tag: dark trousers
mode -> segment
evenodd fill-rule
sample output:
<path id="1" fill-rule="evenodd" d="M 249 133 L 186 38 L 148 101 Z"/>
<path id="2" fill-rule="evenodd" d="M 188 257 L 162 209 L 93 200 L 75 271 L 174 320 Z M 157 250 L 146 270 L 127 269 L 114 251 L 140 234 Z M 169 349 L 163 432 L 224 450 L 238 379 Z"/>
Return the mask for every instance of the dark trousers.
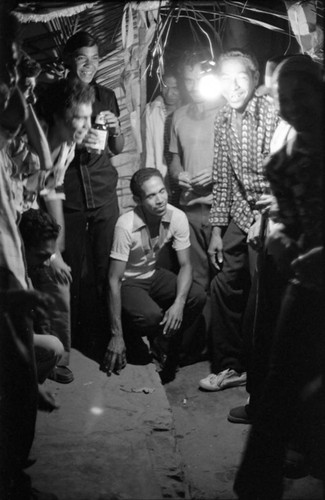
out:
<path id="1" fill-rule="evenodd" d="M 80 326 L 82 316 L 81 312 L 81 295 L 83 272 L 94 273 L 97 304 L 97 317 L 99 314 L 104 321 L 108 321 L 108 314 L 106 302 L 106 294 L 110 251 L 112 243 L 115 225 L 119 214 L 117 199 L 96 209 L 78 211 L 65 209 L 65 248 L 64 257 L 66 261 L 71 267 L 73 280 L 71 286 L 71 326 L 73 339 L 77 336 L 77 332 Z M 90 262 L 85 259 L 90 256 Z M 96 303 L 94 307 L 96 310 Z"/>
<path id="2" fill-rule="evenodd" d="M 324 318 L 322 293 L 296 284 L 289 284 L 286 290 L 277 325 L 269 372 L 247 445 L 243 460 L 235 482 L 235 490 L 241 499 L 266 499 L 279 500 L 282 496 L 282 476 L 285 445 L 297 432 L 295 426 L 296 416 L 309 406 L 314 397 L 313 386 L 323 373 L 325 348 L 324 335 Z M 325 429 L 324 392 L 321 388 L 316 396 L 318 411 L 314 413 L 314 420 L 309 427 L 309 433 L 312 427 L 318 430 L 318 439 L 313 438 L 319 464 L 324 464 L 324 456 L 325 444 L 324 439 Z M 321 473 L 324 474 L 324 466 Z"/>
<path id="3" fill-rule="evenodd" d="M 211 283 L 211 332 L 212 360 L 211 372 L 217 373 L 225 369 L 230 368 L 242 373 L 246 368 L 246 364 L 243 346 L 242 323 L 251 281 L 250 276 L 255 268 L 256 254 L 247 244 L 247 234 L 231 221 L 223 237 L 223 262 L 222 269 L 213 279 Z"/>
<path id="4" fill-rule="evenodd" d="M 153 276 L 147 279 L 127 279 L 122 284 L 121 292 L 123 313 L 126 317 L 128 322 L 138 334 L 145 335 L 156 334 L 162 332 L 162 327 L 158 325 L 162 320 L 165 312 L 173 303 L 176 297 L 177 283 L 177 275 L 168 270 L 162 268 L 155 271 Z M 195 320 L 202 310 L 205 303 L 206 297 L 204 290 L 198 285 L 193 283 L 189 292 L 184 310 L 182 329 L 182 337 L 186 339 L 187 333 Z"/>
<path id="5" fill-rule="evenodd" d="M 269 370 L 272 346 L 274 341 L 276 325 L 279 314 L 284 292 L 289 279 L 288 270 L 283 269 L 279 269 L 272 256 L 264 249 L 258 257 L 258 269 L 254 274 L 243 321 L 243 334 L 245 358 L 247 362 L 247 380 L 246 389 L 250 396 L 250 400 L 249 405 L 246 409 L 252 419 L 254 418 Z"/>

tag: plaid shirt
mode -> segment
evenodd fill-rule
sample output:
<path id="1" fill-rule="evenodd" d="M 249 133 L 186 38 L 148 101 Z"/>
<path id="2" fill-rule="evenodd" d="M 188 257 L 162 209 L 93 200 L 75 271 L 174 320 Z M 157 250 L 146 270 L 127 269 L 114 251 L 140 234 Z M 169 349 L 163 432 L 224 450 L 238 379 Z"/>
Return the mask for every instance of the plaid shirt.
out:
<path id="1" fill-rule="evenodd" d="M 241 230 L 247 233 L 258 213 L 254 208 L 256 202 L 262 194 L 269 190 L 269 185 L 264 172 L 264 161 L 270 151 L 270 142 L 278 122 L 278 117 L 274 107 L 267 98 L 254 96 L 249 103 L 242 117 L 242 135 L 241 142 L 232 123 L 235 112 L 228 104 L 221 108 L 217 114 L 214 127 L 215 133 L 214 146 L 213 183 L 213 202 L 210 214 L 210 222 L 212 226 L 227 226 L 232 218 Z"/>

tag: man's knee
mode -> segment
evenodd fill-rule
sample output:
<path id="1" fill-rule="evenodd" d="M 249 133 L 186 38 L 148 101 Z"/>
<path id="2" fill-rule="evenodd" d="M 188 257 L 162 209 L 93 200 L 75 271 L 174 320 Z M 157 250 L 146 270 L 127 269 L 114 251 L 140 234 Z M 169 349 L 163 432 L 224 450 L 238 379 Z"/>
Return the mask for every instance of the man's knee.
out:
<path id="1" fill-rule="evenodd" d="M 36 361 L 40 360 L 41 361 L 53 359 L 54 364 L 57 364 L 63 355 L 64 353 L 64 347 L 61 341 L 56 337 L 52 335 L 34 335 L 34 342 L 36 358 Z"/>
<path id="2" fill-rule="evenodd" d="M 140 329 L 151 329 L 157 327 L 163 318 L 163 311 L 157 305 L 157 308 L 153 308 L 143 311 L 137 313 L 132 316 L 132 321 L 135 326 Z"/>

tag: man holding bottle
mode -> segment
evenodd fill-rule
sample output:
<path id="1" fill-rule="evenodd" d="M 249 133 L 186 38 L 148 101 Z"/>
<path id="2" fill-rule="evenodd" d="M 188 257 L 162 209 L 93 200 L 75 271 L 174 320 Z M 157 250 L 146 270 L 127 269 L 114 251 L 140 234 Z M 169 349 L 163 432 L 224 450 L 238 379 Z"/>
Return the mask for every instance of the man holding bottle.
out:
<path id="1" fill-rule="evenodd" d="M 93 105 L 92 121 L 93 125 L 85 139 L 82 147 L 77 149 L 75 157 L 65 175 L 64 188 L 66 199 L 64 203 L 65 226 L 66 230 L 65 257 L 71 267 L 73 280 L 71 305 L 72 311 L 72 336 L 76 339 L 80 325 L 80 295 L 82 266 L 85 258 L 88 238 L 90 243 L 97 295 L 101 303 L 101 312 L 99 319 L 103 322 L 107 317 L 107 308 L 105 294 L 109 257 L 115 224 L 119 214 L 116 190 L 118 175 L 110 160 L 111 157 L 121 152 L 124 146 L 124 139 L 118 119 L 119 110 L 115 94 L 112 90 L 97 84 L 94 78 L 99 65 L 99 50 L 97 40 L 91 35 L 84 31 L 78 31 L 67 42 L 63 52 L 65 63 L 69 71 L 68 78 L 77 78 L 93 87 L 95 91 L 95 101 Z M 101 132 L 97 127 L 104 124 L 99 122 L 104 122 L 108 130 L 106 144 L 103 149 L 99 149 L 99 137 Z"/>

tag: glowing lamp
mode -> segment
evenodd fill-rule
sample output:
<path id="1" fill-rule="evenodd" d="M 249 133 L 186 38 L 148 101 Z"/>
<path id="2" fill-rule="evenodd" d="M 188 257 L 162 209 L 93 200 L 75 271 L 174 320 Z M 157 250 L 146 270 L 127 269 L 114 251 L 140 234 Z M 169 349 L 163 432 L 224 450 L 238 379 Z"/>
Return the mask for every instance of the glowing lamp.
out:
<path id="1" fill-rule="evenodd" d="M 201 94 L 204 98 L 208 100 L 212 100 L 216 99 L 220 96 L 221 92 L 221 89 L 220 82 L 217 76 L 213 74 L 206 74 L 202 76 L 202 77 L 199 84 L 199 90 Z"/>
<path id="2" fill-rule="evenodd" d="M 199 91 L 204 99 L 209 100 L 213 100 L 218 98 L 221 94 L 221 86 L 220 81 L 218 77 L 215 72 L 215 68 L 216 64 L 214 61 L 203 61 L 201 64 L 202 71 L 201 72 L 202 75 L 200 79 L 199 86 Z"/>

